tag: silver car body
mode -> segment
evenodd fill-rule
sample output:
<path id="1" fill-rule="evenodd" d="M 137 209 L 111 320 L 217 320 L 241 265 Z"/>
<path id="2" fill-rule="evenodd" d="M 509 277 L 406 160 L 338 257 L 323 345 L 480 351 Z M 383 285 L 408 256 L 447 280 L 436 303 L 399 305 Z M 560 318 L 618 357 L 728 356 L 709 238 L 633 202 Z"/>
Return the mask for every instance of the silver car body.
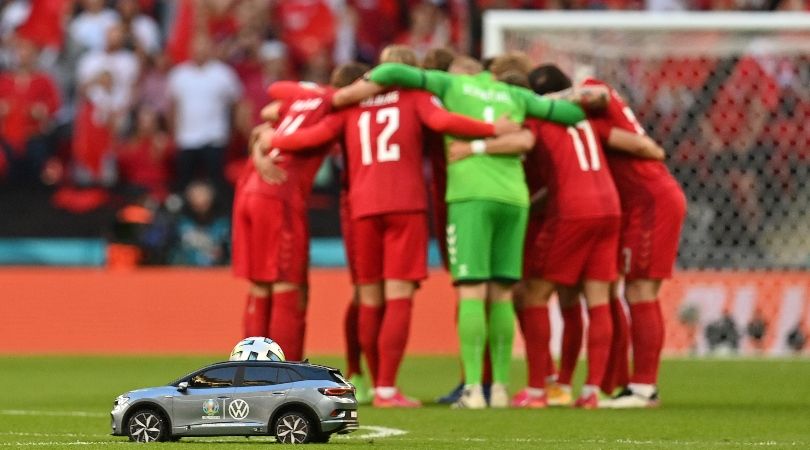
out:
<path id="1" fill-rule="evenodd" d="M 358 429 L 357 402 L 353 393 L 336 396 L 323 394 L 322 389 L 351 387 L 335 369 L 306 363 L 259 361 L 230 361 L 211 365 L 198 370 L 167 385 L 131 391 L 118 397 L 111 413 L 113 435 L 127 435 L 126 424 L 130 415 L 143 408 L 157 409 L 169 421 L 172 437 L 197 436 L 243 436 L 272 434 L 273 419 L 291 408 L 304 409 L 315 420 L 321 433 L 347 433 Z M 273 373 L 274 369 L 278 374 L 275 382 L 262 384 L 248 379 L 253 373 Z M 218 380 L 217 375 L 233 372 L 232 384 L 227 386 L 226 377 Z"/>

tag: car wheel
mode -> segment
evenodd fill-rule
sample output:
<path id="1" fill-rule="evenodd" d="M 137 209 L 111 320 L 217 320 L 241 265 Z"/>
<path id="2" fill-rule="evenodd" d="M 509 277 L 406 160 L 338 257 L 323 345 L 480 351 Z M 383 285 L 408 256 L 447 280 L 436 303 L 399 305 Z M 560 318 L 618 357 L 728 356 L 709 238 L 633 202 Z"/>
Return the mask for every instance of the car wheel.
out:
<path id="1" fill-rule="evenodd" d="M 311 442 L 316 434 L 311 421 L 305 413 L 298 411 L 291 411 L 283 414 L 276 420 L 275 429 L 275 436 L 278 441 L 285 444 L 301 444 Z"/>
<path id="2" fill-rule="evenodd" d="M 148 443 L 149 442 L 164 441 L 167 435 L 167 426 L 163 418 L 157 411 L 150 409 L 144 409 L 135 412 L 130 417 L 127 424 L 127 434 L 131 441 Z"/>

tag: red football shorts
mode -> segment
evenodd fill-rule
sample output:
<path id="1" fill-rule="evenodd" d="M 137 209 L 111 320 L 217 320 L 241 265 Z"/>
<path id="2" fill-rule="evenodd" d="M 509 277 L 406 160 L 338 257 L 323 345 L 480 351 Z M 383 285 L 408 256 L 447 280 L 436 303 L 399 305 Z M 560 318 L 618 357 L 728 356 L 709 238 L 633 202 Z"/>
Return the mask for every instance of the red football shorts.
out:
<path id="1" fill-rule="evenodd" d="M 350 227 L 353 255 L 351 259 L 355 267 L 358 284 L 371 284 L 386 280 L 406 280 L 419 281 L 427 278 L 427 257 L 428 233 L 427 215 L 423 212 L 413 212 L 409 213 L 391 213 L 364 217 L 352 220 Z"/>
<path id="2" fill-rule="evenodd" d="M 531 220 L 527 233 L 524 270 L 526 278 L 538 278 L 569 286 L 574 285 L 583 280 L 613 281 L 618 277 L 615 256 L 619 243 L 621 219 L 617 216 L 607 217 L 572 219 L 548 218 L 541 221 Z"/>
<path id="3" fill-rule="evenodd" d="M 299 284 L 305 284 L 307 280 L 308 256 L 308 235 L 306 211 L 297 211 L 275 198 L 253 193 L 240 193 L 236 198 L 233 214 L 232 257 L 233 272 L 236 276 L 253 281 L 270 282 L 287 282 Z"/>
<path id="4" fill-rule="evenodd" d="M 348 195 L 346 192 L 341 192 L 339 201 L 340 213 L 340 222 L 348 268 L 352 284 L 357 284 L 356 263 L 353 261 L 355 254 L 353 245 L 352 222 L 349 204 Z"/>
<path id="5" fill-rule="evenodd" d="M 619 269 L 628 281 L 643 279 L 665 279 L 671 277 L 677 254 L 681 230 L 686 214 L 686 199 L 681 189 L 661 189 L 648 197 L 635 197 L 622 203 L 622 218 L 619 260 Z"/>

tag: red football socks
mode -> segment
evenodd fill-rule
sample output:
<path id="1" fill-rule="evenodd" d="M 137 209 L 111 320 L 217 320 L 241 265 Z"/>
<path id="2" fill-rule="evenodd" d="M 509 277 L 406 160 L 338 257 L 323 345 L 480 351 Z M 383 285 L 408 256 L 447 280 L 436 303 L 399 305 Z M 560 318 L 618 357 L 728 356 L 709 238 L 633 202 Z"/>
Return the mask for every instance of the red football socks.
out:
<path id="1" fill-rule="evenodd" d="M 267 336 L 267 328 L 269 320 L 269 315 L 270 311 L 269 304 L 269 297 L 260 297 L 248 294 L 243 317 L 243 337 Z"/>
<path id="2" fill-rule="evenodd" d="M 588 335 L 587 339 L 588 373 L 585 384 L 595 386 L 600 386 L 605 373 L 610 351 L 612 334 L 612 323 L 609 305 L 605 304 L 603 305 L 595 306 L 588 309 L 589 319 Z"/>
<path id="3" fill-rule="evenodd" d="M 613 326 L 613 330 L 611 342 L 610 355 L 608 359 L 608 365 L 601 386 L 602 391 L 608 394 L 612 393 L 617 386 L 626 386 L 629 382 L 629 365 L 628 361 L 629 343 L 629 324 L 621 300 L 616 298 L 610 300 L 610 310 Z"/>
<path id="4" fill-rule="evenodd" d="M 381 387 L 396 387 L 396 378 L 404 354 L 408 339 L 411 320 L 412 302 L 410 298 L 387 299 L 380 330 L 377 347 L 378 351 L 378 376 L 376 386 Z"/>
<path id="5" fill-rule="evenodd" d="M 305 310 L 301 308 L 299 300 L 301 292 L 297 290 L 273 293 L 272 304 L 272 310 L 269 329 L 270 337 L 280 345 L 285 354 L 287 360 L 294 361 L 299 361 L 303 359 L 303 345 L 305 329 Z"/>
<path id="6" fill-rule="evenodd" d="M 528 387 L 541 389 L 545 387 L 545 381 L 548 371 L 550 336 L 550 327 L 548 309 L 546 306 L 525 307 L 519 311 L 519 319 L 523 333 L 526 349 L 526 356 L 528 371 Z"/>
<path id="7" fill-rule="evenodd" d="M 360 361 L 361 352 L 358 333 L 358 318 L 359 308 L 358 304 L 354 302 L 350 302 L 344 318 L 344 334 L 346 345 L 346 350 L 347 368 L 346 377 L 349 378 L 356 374 L 361 374 L 362 372 Z"/>
<path id="8" fill-rule="evenodd" d="M 378 386 L 377 382 L 379 371 L 378 337 L 382 322 L 385 308 L 377 306 L 372 306 L 360 304 L 358 310 L 358 334 L 360 347 L 366 359 L 367 365 L 371 374 L 372 382 L 374 387 Z"/>
<path id="9" fill-rule="evenodd" d="M 578 302 L 572 306 L 567 308 L 561 308 L 561 312 L 563 320 L 563 327 L 562 346 L 560 360 L 560 369 L 558 379 L 558 384 L 570 385 L 571 381 L 579 356 L 582 345 L 583 332 L 582 305 Z"/>
<path id="10" fill-rule="evenodd" d="M 664 325 L 659 300 L 655 300 L 630 305 L 631 317 L 631 330 L 633 349 L 633 363 L 634 368 L 631 382 L 641 384 L 657 384 L 658 370 L 664 338 Z"/>

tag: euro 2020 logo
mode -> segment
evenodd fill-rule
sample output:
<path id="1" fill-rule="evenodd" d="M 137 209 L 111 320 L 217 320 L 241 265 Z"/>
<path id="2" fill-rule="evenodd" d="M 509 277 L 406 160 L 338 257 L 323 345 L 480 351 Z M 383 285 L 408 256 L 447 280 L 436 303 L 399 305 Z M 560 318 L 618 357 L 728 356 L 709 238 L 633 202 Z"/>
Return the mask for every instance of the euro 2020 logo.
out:
<path id="1" fill-rule="evenodd" d="M 202 409 L 204 413 L 208 416 L 213 416 L 218 415 L 220 411 L 220 407 L 218 403 L 213 399 L 209 399 L 204 402 Z"/>

